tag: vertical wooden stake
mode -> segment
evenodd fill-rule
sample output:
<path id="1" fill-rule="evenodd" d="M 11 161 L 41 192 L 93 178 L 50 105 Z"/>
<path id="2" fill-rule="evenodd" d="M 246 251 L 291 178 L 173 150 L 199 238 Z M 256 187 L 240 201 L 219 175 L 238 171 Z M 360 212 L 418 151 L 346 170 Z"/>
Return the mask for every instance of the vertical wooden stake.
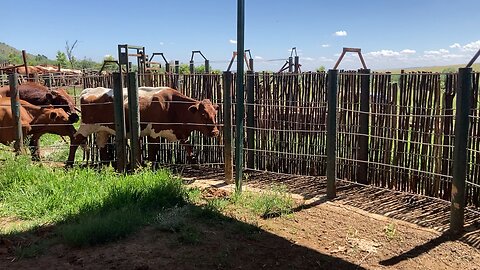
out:
<path id="1" fill-rule="evenodd" d="M 255 132 L 254 128 L 255 124 L 254 113 L 255 108 L 254 103 L 254 79 L 255 79 L 253 71 L 247 71 L 246 82 L 247 101 L 246 114 L 247 129 L 246 133 L 247 137 L 247 148 L 252 150 L 247 151 L 247 167 L 253 169 L 254 167 L 254 161 L 255 153 L 253 150 L 255 146 L 255 138 L 254 136 Z"/>
<path id="2" fill-rule="evenodd" d="M 141 161 L 140 152 L 139 136 L 140 132 L 140 114 L 138 104 L 138 96 L 137 73 L 135 72 L 128 72 L 128 91 L 129 121 L 130 140 L 131 152 L 131 165 L 132 171 L 136 170 L 140 165 Z"/>
<path id="3" fill-rule="evenodd" d="M 452 233 L 457 234 L 463 232 L 464 220 L 465 194 L 467 163 L 467 149 L 469 125 L 469 118 L 471 103 L 472 81 L 472 68 L 460 68 L 458 74 L 458 82 L 456 102 L 455 138 L 454 143 L 452 179 L 451 202 L 450 229 Z"/>
<path id="4" fill-rule="evenodd" d="M 117 158 L 116 169 L 120 172 L 125 172 L 126 166 L 126 132 L 125 123 L 124 106 L 122 81 L 122 77 L 120 73 L 116 72 L 113 75 L 114 106 L 115 124 L 115 132 L 116 154 Z"/>
<path id="5" fill-rule="evenodd" d="M 337 110 L 337 88 L 338 70 L 334 69 L 329 69 L 327 77 L 327 121 L 327 150 L 326 148 L 327 156 L 327 198 L 332 199 L 336 197 L 336 142 L 337 128 L 336 124 Z"/>
<path id="6" fill-rule="evenodd" d="M 360 109 L 359 122 L 358 148 L 357 157 L 359 161 L 358 169 L 356 173 L 356 181 L 363 184 L 368 184 L 369 182 L 367 177 L 368 167 L 368 151 L 369 119 L 370 97 L 370 69 L 362 69 L 359 73 L 361 77 Z"/>
<path id="7" fill-rule="evenodd" d="M 233 149 L 232 145 L 233 141 L 232 130 L 232 73 L 226 70 L 223 74 L 224 104 L 223 112 L 224 116 L 224 126 L 223 130 L 224 144 L 224 155 L 225 165 L 224 169 L 225 173 L 225 182 L 229 184 L 233 182 Z"/>

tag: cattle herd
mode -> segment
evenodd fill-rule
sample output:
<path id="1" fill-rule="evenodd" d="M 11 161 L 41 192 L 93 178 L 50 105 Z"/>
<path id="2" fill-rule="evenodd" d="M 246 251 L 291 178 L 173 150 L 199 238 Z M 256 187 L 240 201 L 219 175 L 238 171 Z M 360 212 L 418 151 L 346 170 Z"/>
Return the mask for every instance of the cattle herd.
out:
<path id="1" fill-rule="evenodd" d="M 19 85 L 18 89 L 21 102 L 21 120 L 23 135 L 30 139 L 29 145 L 34 159 L 40 159 L 39 146 L 39 138 L 44 134 L 49 133 L 70 137 L 70 149 L 68 159 L 66 163 L 68 167 L 74 164 L 75 153 L 79 146 L 86 147 L 87 137 L 92 134 L 96 134 L 96 143 L 100 151 L 100 159 L 107 163 L 112 160 L 105 148 L 109 136 L 115 135 L 113 90 L 101 87 L 84 89 L 80 97 L 81 109 L 75 108 L 73 99 L 64 89 L 50 90 L 41 84 L 29 82 Z M 187 159 L 191 162 L 195 162 L 192 147 L 188 142 L 188 138 L 191 132 L 196 130 L 210 137 L 218 136 L 219 132 L 216 120 L 219 105 L 214 105 L 208 98 L 200 101 L 186 96 L 174 89 L 167 87 L 138 87 L 140 119 L 140 136 L 149 138 L 149 140 L 156 141 L 161 137 L 171 141 L 178 141 L 185 146 L 187 153 Z M 0 142 L 7 145 L 11 144 L 15 140 L 14 123 L 10 102 L 10 86 L 0 87 Z M 127 139 L 129 135 L 128 106 L 127 90 L 123 89 L 124 108 L 126 117 Z M 154 161 L 159 149 L 159 145 L 154 143 L 148 147 L 148 160 Z M 72 125 L 79 120 L 81 120 L 78 130 Z M 81 118 L 76 112 L 81 111 Z"/>

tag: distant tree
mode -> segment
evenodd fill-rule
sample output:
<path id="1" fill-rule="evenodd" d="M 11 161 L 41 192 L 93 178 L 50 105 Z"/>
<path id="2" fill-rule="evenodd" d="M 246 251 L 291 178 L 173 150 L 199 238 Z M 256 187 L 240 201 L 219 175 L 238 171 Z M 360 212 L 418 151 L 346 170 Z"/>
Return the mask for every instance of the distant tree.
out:
<path id="1" fill-rule="evenodd" d="M 323 66 L 321 66 L 315 70 L 318 72 L 324 72 L 325 71 L 325 67 Z"/>
<path id="2" fill-rule="evenodd" d="M 104 70 L 113 71 L 118 71 L 118 65 L 114 63 L 110 62 L 105 64 Z M 116 59 L 111 55 L 106 55 L 103 60 L 106 61 L 113 61 Z M 133 67 L 132 68 L 133 70 Z"/>
<path id="3" fill-rule="evenodd" d="M 32 66 L 39 65 L 45 65 L 51 63 L 51 60 L 50 60 L 44 55 L 37 54 L 37 55 L 32 58 L 31 56 L 27 61 L 29 65 L 34 65 Z"/>
<path id="4" fill-rule="evenodd" d="M 66 47 L 65 45 L 66 53 L 66 54 L 68 58 L 71 68 L 75 68 L 76 60 L 74 56 L 73 55 L 73 51 L 75 48 L 77 44 L 78 40 L 74 40 L 76 41 L 70 46 L 68 41 L 66 41 Z"/>
<path id="5" fill-rule="evenodd" d="M 10 53 L 8 56 L 8 62 L 11 64 L 18 65 L 23 63 L 23 61 L 20 55 L 14 53 Z"/>
<path id="6" fill-rule="evenodd" d="M 453 67 L 448 67 L 444 69 L 440 72 L 443 73 L 454 73 L 458 71 Z"/>
<path id="7" fill-rule="evenodd" d="M 189 65 L 187 64 L 180 64 L 179 69 L 179 73 L 182 74 L 190 74 L 189 67 Z"/>
<path id="8" fill-rule="evenodd" d="M 56 64 L 59 65 L 61 66 L 59 67 L 66 67 L 68 63 L 67 58 L 65 54 L 66 53 L 60 52 L 62 51 L 57 51 L 56 60 Z"/>
<path id="9" fill-rule="evenodd" d="M 101 63 L 96 62 L 89 58 L 84 57 L 84 59 L 77 62 L 76 66 L 77 68 L 86 69 L 96 69 L 96 70 L 100 69 L 101 65 Z"/>

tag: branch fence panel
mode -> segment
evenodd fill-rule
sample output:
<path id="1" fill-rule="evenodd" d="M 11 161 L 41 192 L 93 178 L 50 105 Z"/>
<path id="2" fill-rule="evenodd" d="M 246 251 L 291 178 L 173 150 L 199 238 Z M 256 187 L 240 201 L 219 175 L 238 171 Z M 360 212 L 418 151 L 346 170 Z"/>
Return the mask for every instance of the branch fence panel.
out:
<path id="1" fill-rule="evenodd" d="M 362 161 L 357 156 L 362 136 L 368 138 L 367 182 L 375 186 L 450 200 L 451 192 L 456 99 L 457 73 L 447 74 L 417 72 L 396 74 L 384 73 L 367 74 L 355 71 L 339 72 L 338 82 L 337 125 L 337 178 L 357 181 L 357 172 Z M 258 170 L 299 175 L 322 176 L 326 174 L 326 149 L 327 77 L 325 72 L 284 73 L 268 73 L 264 72 L 247 75 L 253 76 L 254 102 L 245 106 L 253 106 L 254 126 L 246 126 L 246 130 L 253 131 L 254 143 L 245 144 L 245 162 L 249 153 L 253 160 L 246 169 Z M 222 74 L 197 74 L 147 73 L 142 75 L 146 86 L 169 86 L 177 89 L 186 95 L 199 100 L 206 98 L 221 106 L 223 101 Z M 472 82 L 473 90 L 467 156 L 467 164 L 466 205 L 480 207 L 480 74 L 474 72 Z M 201 164 L 222 167 L 224 160 L 222 135 L 218 138 L 209 138 L 195 131 L 190 139 Z M 144 144 L 160 143 L 160 150 L 155 159 L 160 164 L 186 164 L 186 151 L 177 143 L 168 143 L 163 139 L 157 140 L 145 139 Z M 112 75 L 86 75 L 82 76 L 83 87 L 113 87 Z M 368 112 L 362 112 L 360 101 L 362 76 L 370 76 Z M 366 135 L 359 132 L 361 114 L 368 114 L 368 131 Z M 97 152 L 92 150 L 86 159 L 93 163 L 99 162 Z M 232 98 L 232 121 L 241 116 L 235 114 L 235 94 Z M 217 122 L 223 126 L 223 109 L 219 109 Z M 148 155 L 148 145 L 143 152 L 144 157 Z M 236 93 L 234 83 L 232 93 Z M 235 128 L 232 135 L 235 141 Z M 88 140 L 93 143 L 93 137 Z"/>

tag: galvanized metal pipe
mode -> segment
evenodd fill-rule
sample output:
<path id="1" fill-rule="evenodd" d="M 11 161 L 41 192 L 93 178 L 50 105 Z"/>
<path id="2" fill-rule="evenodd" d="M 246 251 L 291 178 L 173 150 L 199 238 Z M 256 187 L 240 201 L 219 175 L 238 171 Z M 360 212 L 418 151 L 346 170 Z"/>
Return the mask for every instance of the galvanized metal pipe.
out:
<path id="1" fill-rule="evenodd" d="M 14 147 L 16 153 L 20 153 L 23 148 L 23 136 L 21 119 L 20 114 L 20 101 L 18 89 L 18 73 L 14 73 L 9 75 L 10 94 L 11 102 L 11 109 L 14 122 L 15 136 L 16 137 Z"/>
<path id="2" fill-rule="evenodd" d="M 244 35 L 245 13 L 245 0 L 237 0 L 237 67 L 236 90 L 236 126 L 235 161 L 236 175 L 235 177 L 236 191 L 241 192 L 242 188 L 244 160 L 244 136 L 245 138 L 244 129 L 244 115 L 245 111 L 244 102 Z"/>

